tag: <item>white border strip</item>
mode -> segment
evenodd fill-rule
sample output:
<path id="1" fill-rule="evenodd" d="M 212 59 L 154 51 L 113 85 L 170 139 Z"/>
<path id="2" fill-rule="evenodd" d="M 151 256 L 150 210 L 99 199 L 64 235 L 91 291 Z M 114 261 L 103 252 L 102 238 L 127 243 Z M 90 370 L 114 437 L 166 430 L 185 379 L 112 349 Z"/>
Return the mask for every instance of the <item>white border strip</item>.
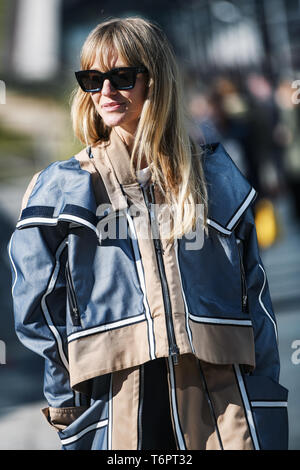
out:
<path id="1" fill-rule="evenodd" d="M 155 351 L 154 330 L 153 319 L 152 319 L 147 299 L 146 294 L 146 288 L 144 275 L 143 268 L 138 246 L 137 237 L 134 224 L 132 218 L 128 212 L 129 207 L 126 212 L 129 228 L 133 236 L 131 237 L 133 246 L 136 266 L 140 283 L 141 288 L 143 293 L 143 301 L 145 309 L 148 326 L 149 339 L 150 345 L 150 355 L 151 359 L 156 359 Z"/>
<path id="2" fill-rule="evenodd" d="M 68 361 L 65 355 L 63 348 L 62 340 L 60 335 L 53 323 L 46 302 L 46 298 L 53 290 L 55 286 L 59 272 L 60 268 L 60 263 L 59 259 L 61 254 L 63 250 L 67 245 L 67 236 L 61 243 L 58 248 L 55 255 L 56 263 L 53 274 L 49 282 L 48 287 L 41 300 L 41 307 L 46 319 L 49 328 L 53 334 L 57 341 L 58 349 L 62 362 L 68 371 L 69 367 Z"/>
<path id="3" fill-rule="evenodd" d="M 268 317 L 271 321 L 273 325 L 277 342 L 278 342 L 278 335 L 277 328 L 276 324 L 274 320 L 269 313 L 263 303 L 261 298 L 266 282 L 266 274 L 261 264 L 259 264 L 259 266 L 263 272 L 264 278 L 264 280 L 262 288 L 259 295 L 259 302 L 262 308 Z"/>
<path id="4" fill-rule="evenodd" d="M 237 325 L 235 326 L 241 325 L 252 326 L 252 321 L 250 320 L 221 319 L 217 318 L 212 318 L 196 316 L 192 314 L 189 314 L 189 317 L 196 322 L 203 323 L 214 324 L 218 324 Z"/>
<path id="5" fill-rule="evenodd" d="M 230 235 L 231 233 L 231 231 L 226 229 L 222 226 L 216 222 L 211 220 L 212 219 L 207 218 L 207 223 L 219 231 L 227 235 Z"/>
<path id="6" fill-rule="evenodd" d="M 80 392 L 76 391 L 74 391 L 74 396 L 75 406 L 79 406 L 81 405 L 80 400 Z"/>
<path id="7" fill-rule="evenodd" d="M 110 382 L 109 392 L 108 409 L 108 421 L 107 440 L 107 450 L 112 450 L 112 437 L 113 417 L 113 410 L 112 395 L 113 377 L 113 373 L 111 373 Z"/>
<path id="8" fill-rule="evenodd" d="M 97 228 L 91 223 L 86 220 L 74 215 L 64 213 L 55 218 L 37 217 L 32 217 L 21 220 L 16 224 L 16 228 L 20 228 L 26 226 L 30 226 L 38 224 L 41 225 L 57 225 L 58 221 L 61 220 L 77 222 L 78 224 L 86 226 L 92 229 L 97 235 L 99 238 L 99 232 Z"/>
<path id="9" fill-rule="evenodd" d="M 13 297 L 13 293 L 15 285 L 17 281 L 17 270 L 15 264 L 13 260 L 11 251 L 12 241 L 13 236 L 15 232 L 11 235 L 11 236 L 9 244 L 9 250 L 8 248 L 9 257 L 11 261 L 15 275 L 15 278 L 12 286 L 11 293 Z"/>
<path id="10" fill-rule="evenodd" d="M 256 190 L 253 188 L 252 188 L 249 194 L 244 202 L 240 208 L 227 225 L 226 227 L 230 230 L 233 228 L 236 222 L 240 217 L 243 212 L 244 212 L 251 202 L 256 194 Z"/>
<path id="11" fill-rule="evenodd" d="M 173 415 L 175 427 L 175 430 L 180 450 L 186 450 L 184 439 L 181 431 L 177 407 L 176 398 L 175 380 L 174 377 L 174 369 L 172 359 L 169 355 L 168 357 L 169 367 L 170 372 L 171 394 L 171 398 Z"/>
<path id="12" fill-rule="evenodd" d="M 117 328 L 125 326 L 129 324 L 133 324 L 146 319 L 145 314 L 142 314 L 135 317 L 130 317 L 122 320 L 99 326 L 85 330 L 76 332 L 68 336 L 68 343 L 72 340 L 91 335 L 92 334 L 99 333 L 111 330 L 115 328 Z"/>
<path id="13" fill-rule="evenodd" d="M 254 198 L 256 194 L 256 189 L 252 188 L 249 194 L 239 209 L 234 215 L 227 225 L 226 224 L 226 228 L 221 225 L 218 223 L 208 218 L 207 223 L 219 231 L 227 235 L 230 235 L 236 223 L 242 214 L 247 208 L 250 204 Z"/>
<path id="14" fill-rule="evenodd" d="M 178 254 L 179 246 L 178 241 L 179 240 L 175 239 L 174 246 L 174 250 L 175 252 L 177 265 L 180 282 L 181 286 L 181 290 L 185 308 L 186 318 L 186 328 L 191 348 L 193 353 L 195 354 L 195 350 L 193 344 L 192 337 L 192 333 L 189 324 L 188 320 L 190 315 L 188 308 L 184 291 L 182 281 L 181 273 L 179 263 Z"/>
<path id="15" fill-rule="evenodd" d="M 254 407 L 272 407 L 270 408 L 279 407 L 287 407 L 288 405 L 289 404 L 285 401 L 251 401 L 251 406 Z"/>
<path id="16" fill-rule="evenodd" d="M 144 364 L 141 364 L 139 368 L 139 378 L 140 382 L 139 393 L 138 414 L 138 439 L 137 450 L 141 450 L 143 434 L 142 421 L 142 417 L 144 398 Z"/>
<path id="17" fill-rule="evenodd" d="M 47 225 L 56 225 L 58 219 L 56 218 L 36 217 L 31 217 L 23 220 L 18 221 L 16 225 L 16 228 L 19 228 L 28 225 L 28 226 L 41 223 Z"/>
<path id="18" fill-rule="evenodd" d="M 62 444 L 67 445 L 72 443 L 76 441 L 82 437 L 84 435 L 90 431 L 99 429 L 108 425 L 108 420 L 106 419 L 96 423 L 92 424 L 78 433 L 68 438 L 61 438 L 61 440 Z"/>
<path id="19" fill-rule="evenodd" d="M 248 398 L 243 379 L 240 369 L 238 365 L 234 364 L 234 367 L 236 374 L 241 395 L 244 405 L 246 413 L 250 431 L 255 451 L 256 450 L 260 450 L 260 448 L 257 435 L 253 416 L 250 404 Z"/>

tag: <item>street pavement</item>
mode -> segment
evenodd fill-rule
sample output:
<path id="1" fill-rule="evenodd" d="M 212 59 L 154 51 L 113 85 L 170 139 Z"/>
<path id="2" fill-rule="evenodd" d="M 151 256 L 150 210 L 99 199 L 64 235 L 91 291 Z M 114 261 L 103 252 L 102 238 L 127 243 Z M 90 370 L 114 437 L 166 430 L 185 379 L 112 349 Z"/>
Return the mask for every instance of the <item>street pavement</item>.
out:
<path id="1" fill-rule="evenodd" d="M 1 246 L 0 257 L 0 294 L 2 315 L 0 339 L 6 343 L 6 364 L 0 366 L 0 449 L 15 450 L 29 449 L 33 450 L 60 449 L 60 443 L 56 432 L 46 422 L 40 410 L 46 405 L 42 392 L 43 372 L 43 360 L 21 345 L 14 332 L 12 309 L 10 294 L 10 271 L 6 249 L 9 238 L 18 217 L 22 196 L 30 178 L 22 178 L 7 184 L 1 184 L 0 203 L 1 230 L 0 235 Z M 300 225 L 295 222 L 289 195 L 277 200 L 276 207 L 281 228 L 281 235 L 278 241 L 270 248 L 261 253 L 267 274 L 275 313 L 277 318 L 279 337 L 279 347 L 281 358 L 281 382 L 289 391 L 290 449 L 300 449 L 300 409 L 299 405 L 300 389 L 300 366 L 295 359 L 293 344 L 300 339 L 299 305 L 300 299 L 300 254 L 299 246 L 300 236 Z"/>

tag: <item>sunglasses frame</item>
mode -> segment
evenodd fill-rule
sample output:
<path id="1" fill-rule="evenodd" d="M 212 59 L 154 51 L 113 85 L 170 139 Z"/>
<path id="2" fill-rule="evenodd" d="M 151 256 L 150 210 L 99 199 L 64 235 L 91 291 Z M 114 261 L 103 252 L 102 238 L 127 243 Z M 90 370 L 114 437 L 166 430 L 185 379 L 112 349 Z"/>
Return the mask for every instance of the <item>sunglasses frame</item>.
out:
<path id="1" fill-rule="evenodd" d="M 134 88 L 136 82 L 136 78 L 138 73 L 148 73 L 148 70 L 143 66 L 138 67 L 122 67 L 114 68 L 107 72 L 103 73 L 98 70 L 88 69 L 90 70 L 82 70 L 75 72 L 75 76 L 82 90 L 86 92 L 98 92 L 102 90 L 103 84 L 105 79 L 108 79 L 113 87 L 117 90 L 126 90 Z M 120 71 L 129 71 L 134 72 L 133 79 L 133 84 L 129 86 L 123 87 L 116 87 L 113 81 L 112 75 L 116 72 Z M 83 86 L 82 76 L 88 72 L 92 72 L 99 76 L 102 81 L 102 86 L 94 89 L 88 90 Z"/>

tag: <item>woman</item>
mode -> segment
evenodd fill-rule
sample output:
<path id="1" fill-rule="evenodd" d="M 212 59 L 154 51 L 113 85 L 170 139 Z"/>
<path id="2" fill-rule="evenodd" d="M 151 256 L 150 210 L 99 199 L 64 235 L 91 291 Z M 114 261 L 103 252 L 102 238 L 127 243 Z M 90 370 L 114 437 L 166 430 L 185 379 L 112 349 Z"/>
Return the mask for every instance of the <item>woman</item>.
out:
<path id="1" fill-rule="evenodd" d="M 87 38 L 81 53 L 81 71 L 75 73 L 80 86 L 73 99 L 72 114 L 75 133 L 86 147 L 70 159 L 54 163 L 34 176 L 24 196 L 20 218 L 10 243 L 13 278 L 13 295 L 17 334 L 25 345 L 45 357 L 45 394 L 49 407 L 43 410 L 48 421 L 58 432 L 64 449 L 255 449 L 283 448 L 287 447 L 286 414 L 287 391 L 278 384 L 279 367 L 277 329 L 263 266 L 259 256 L 251 206 L 256 194 L 220 144 L 196 149 L 189 139 L 184 125 L 177 68 L 170 46 L 158 27 L 142 18 L 113 19 L 98 25 Z"/>

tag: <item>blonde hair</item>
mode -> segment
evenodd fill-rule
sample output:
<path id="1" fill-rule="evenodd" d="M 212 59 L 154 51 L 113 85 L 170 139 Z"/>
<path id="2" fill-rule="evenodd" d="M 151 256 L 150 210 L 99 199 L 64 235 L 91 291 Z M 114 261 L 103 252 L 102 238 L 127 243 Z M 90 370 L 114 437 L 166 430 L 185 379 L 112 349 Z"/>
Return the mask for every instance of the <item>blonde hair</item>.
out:
<path id="1" fill-rule="evenodd" d="M 174 54 L 167 39 L 158 26 L 141 18 L 114 19 L 98 24 L 89 34 L 82 48 L 81 55 L 81 69 L 89 69 L 97 56 L 103 71 L 109 70 L 109 56 L 113 51 L 130 66 L 145 66 L 148 71 L 148 94 L 145 100 L 135 135 L 135 140 L 131 156 L 131 170 L 133 175 L 140 166 L 143 155 L 150 166 L 153 177 L 165 197 L 165 202 L 172 207 L 173 225 L 168 238 L 169 243 L 195 229 L 197 220 L 197 208 L 201 203 L 204 226 L 207 230 L 207 192 L 201 160 L 202 153 L 200 148 L 189 138 L 186 127 L 180 79 Z M 89 145 L 109 139 L 111 129 L 106 126 L 97 112 L 89 95 L 78 87 L 74 93 L 71 111 L 74 132 L 83 144 Z"/>

